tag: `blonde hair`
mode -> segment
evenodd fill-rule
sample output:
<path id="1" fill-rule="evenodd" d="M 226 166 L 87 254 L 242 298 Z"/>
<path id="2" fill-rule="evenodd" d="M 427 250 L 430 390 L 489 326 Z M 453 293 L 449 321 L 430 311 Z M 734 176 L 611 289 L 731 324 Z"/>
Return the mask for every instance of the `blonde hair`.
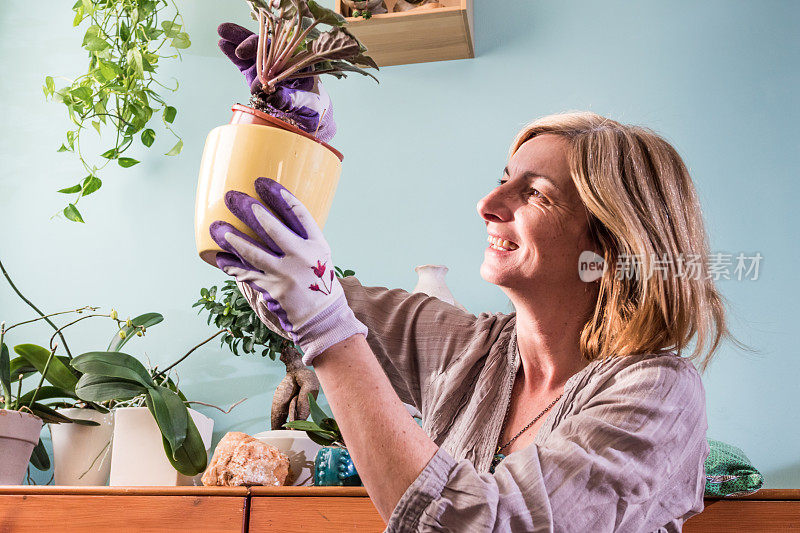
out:
<path id="1" fill-rule="evenodd" d="M 567 156 L 572 180 L 589 214 L 589 234 L 601 251 L 606 267 L 600 280 L 598 297 L 593 314 L 582 330 L 580 344 L 582 355 L 590 361 L 609 357 L 675 351 L 679 356 L 696 335 L 697 344 L 689 359 L 700 359 L 700 368 L 705 370 L 724 336 L 741 346 L 727 328 L 723 299 L 709 275 L 707 266 L 708 240 L 694 186 L 683 160 L 668 142 L 648 128 L 623 124 L 590 112 L 569 112 L 546 116 L 528 124 L 516 135 L 509 152 L 510 158 L 525 141 L 542 134 L 555 134 L 567 140 Z M 692 276 L 676 276 L 675 267 L 679 257 L 700 259 Z M 656 262 L 666 260 L 669 267 L 665 275 L 648 275 Z M 634 260 L 634 276 L 625 275 L 625 257 Z"/>

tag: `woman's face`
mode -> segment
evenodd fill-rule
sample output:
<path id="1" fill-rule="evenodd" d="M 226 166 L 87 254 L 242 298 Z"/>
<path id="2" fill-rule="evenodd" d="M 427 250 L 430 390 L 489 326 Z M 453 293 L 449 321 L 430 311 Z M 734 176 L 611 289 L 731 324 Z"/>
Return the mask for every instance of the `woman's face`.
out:
<path id="1" fill-rule="evenodd" d="M 480 271 L 484 280 L 502 287 L 524 291 L 530 295 L 538 288 L 580 283 L 578 267 L 579 256 L 582 251 L 595 249 L 589 238 L 587 211 L 570 177 L 566 153 L 566 140 L 554 134 L 543 134 L 524 142 L 510 159 L 499 184 L 477 204 L 477 210 L 486 223 L 489 242 Z M 500 246 L 511 249 L 499 250 L 492 245 L 493 237 L 508 241 Z"/>

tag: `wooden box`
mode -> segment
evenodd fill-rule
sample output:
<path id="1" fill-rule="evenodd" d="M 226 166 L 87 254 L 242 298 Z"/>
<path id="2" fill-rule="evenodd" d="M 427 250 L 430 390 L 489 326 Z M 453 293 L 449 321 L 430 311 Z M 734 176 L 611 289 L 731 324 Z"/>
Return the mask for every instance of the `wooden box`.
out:
<path id="1" fill-rule="evenodd" d="M 361 17 L 349 17 L 349 8 L 343 5 L 340 0 L 335 0 L 334 9 L 345 16 L 348 22 L 347 28 L 368 48 L 367 54 L 373 58 L 379 66 L 386 66 L 467 58 L 474 58 L 473 0 L 439 0 L 443 7 L 395 13 L 391 12 L 397 0 L 385 0 L 389 12 L 385 14 L 373 14 L 371 18 L 365 20 Z"/>

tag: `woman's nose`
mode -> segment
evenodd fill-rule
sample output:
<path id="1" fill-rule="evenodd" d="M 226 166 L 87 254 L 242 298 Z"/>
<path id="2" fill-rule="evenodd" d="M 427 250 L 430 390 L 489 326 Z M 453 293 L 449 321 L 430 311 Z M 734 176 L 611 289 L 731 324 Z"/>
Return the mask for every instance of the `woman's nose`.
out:
<path id="1" fill-rule="evenodd" d="M 506 221 L 513 219 L 513 211 L 508 202 L 508 200 L 497 187 L 477 202 L 477 211 L 484 220 L 493 222 Z"/>

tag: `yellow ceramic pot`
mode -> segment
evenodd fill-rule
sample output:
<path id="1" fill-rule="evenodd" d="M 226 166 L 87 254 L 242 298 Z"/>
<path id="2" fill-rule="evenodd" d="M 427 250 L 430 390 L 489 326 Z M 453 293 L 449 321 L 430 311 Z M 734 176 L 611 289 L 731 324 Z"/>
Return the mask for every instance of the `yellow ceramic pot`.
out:
<path id="1" fill-rule="evenodd" d="M 255 180 L 260 177 L 267 177 L 275 180 L 288 189 L 306 206 L 320 227 L 324 227 L 341 172 L 341 154 L 307 133 L 265 114 L 244 106 L 235 105 L 232 123 L 215 128 L 208 134 L 202 158 L 196 195 L 195 234 L 198 253 L 203 260 L 215 266 L 215 254 L 221 250 L 211 238 L 208 227 L 216 220 L 225 221 L 257 240 L 255 234 L 228 210 L 224 202 L 224 194 L 230 190 L 237 190 L 258 199 L 254 186 Z"/>

